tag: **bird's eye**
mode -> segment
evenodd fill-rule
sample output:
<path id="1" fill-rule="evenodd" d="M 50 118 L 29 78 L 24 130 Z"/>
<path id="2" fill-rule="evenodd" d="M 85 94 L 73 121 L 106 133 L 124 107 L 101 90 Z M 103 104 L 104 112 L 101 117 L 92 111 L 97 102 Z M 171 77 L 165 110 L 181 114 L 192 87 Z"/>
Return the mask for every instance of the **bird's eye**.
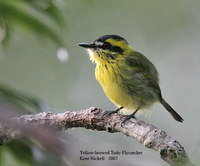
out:
<path id="1" fill-rule="evenodd" d="M 110 48 L 111 44 L 110 46 L 110 43 L 105 42 L 102 46 L 103 49 L 107 49 Z"/>

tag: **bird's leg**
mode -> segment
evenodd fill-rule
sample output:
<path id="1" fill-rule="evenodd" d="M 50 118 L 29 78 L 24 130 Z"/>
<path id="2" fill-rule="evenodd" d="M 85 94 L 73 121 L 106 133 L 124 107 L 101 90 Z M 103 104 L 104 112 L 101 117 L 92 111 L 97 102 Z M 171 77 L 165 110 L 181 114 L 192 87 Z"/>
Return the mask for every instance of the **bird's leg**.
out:
<path id="1" fill-rule="evenodd" d="M 129 115 L 125 115 L 125 118 L 123 122 L 121 123 L 123 124 L 128 120 L 132 118 L 135 118 L 136 120 L 135 115 L 140 108 L 140 107 L 136 109 L 133 113 Z"/>
<path id="2" fill-rule="evenodd" d="M 112 115 L 110 114 L 116 113 L 120 110 L 124 108 L 125 107 L 120 106 L 122 107 L 115 108 L 117 109 L 110 111 L 104 111 L 103 116 L 107 114 Z"/>

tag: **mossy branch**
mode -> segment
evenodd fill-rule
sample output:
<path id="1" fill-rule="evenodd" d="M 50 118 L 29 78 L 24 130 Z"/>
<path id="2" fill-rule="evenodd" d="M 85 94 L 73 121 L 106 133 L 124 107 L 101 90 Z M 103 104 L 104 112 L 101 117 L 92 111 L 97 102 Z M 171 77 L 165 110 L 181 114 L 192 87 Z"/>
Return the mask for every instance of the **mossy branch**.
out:
<path id="1" fill-rule="evenodd" d="M 183 147 L 180 143 L 171 137 L 167 135 L 165 131 L 163 131 L 152 125 L 136 119 L 132 119 L 123 124 L 124 116 L 117 114 L 111 114 L 113 115 L 106 114 L 103 117 L 103 113 L 100 108 L 90 108 L 78 111 L 68 111 L 64 113 L 60 113 L 56 114 L 43 112 L 38 114 L 30 115 L 25 115 L 18 117 L 12 119 L 12 121 L 25 125 L 37 127 L 37 126 L 48 127 L 57 130 L 57 131 L 66 130 L 69 128 L 82 127 L 89 129 L 101 131 L 106 131 L 111 133 L 116 132 L 121 132 L 126 135 L 136 139 L 142 144 L 146 147 L 154 150 L 158 152 L 161 158 L 166 161 L 170 165 L 175 166 L 179 165 L 181 166 L 186 165 L 191 166 L 192 164 L 189 159 Z M 24 135 L 16 129 L 12 129 L 3 123 L 0 123 L 0 144 L 2 145 L 8 143 L 14 139 L 19 138 Z"/>

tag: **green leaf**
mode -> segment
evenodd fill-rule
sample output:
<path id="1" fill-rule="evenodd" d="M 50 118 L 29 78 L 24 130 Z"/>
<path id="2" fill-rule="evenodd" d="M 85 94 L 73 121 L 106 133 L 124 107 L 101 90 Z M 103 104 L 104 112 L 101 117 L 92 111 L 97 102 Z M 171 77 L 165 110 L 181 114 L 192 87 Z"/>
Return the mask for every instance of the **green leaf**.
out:
<path id="1" fill-rule="evenodd" d="M 30 165 L 34 165 L 33 161 L 33 156 L 31 148 L 32 148 L 31 143 L 25 140 L 17 140 L 13 141 L 6 145 L 4 145 L 9 151 L 13 156 L 19 163 L 28 163 Z"/>
<path id="2" fill-rule="evenodd" d="M 6 25 L 6 36 L 4 40 L 6 41 L 8 38 L 9 33 L 11 28 L 19 25 L 23 25 L 27 27 L 30 30 L 34 32 L 39 36 L 43 35 L 42 36 L 51 38 L 54 42 L 60 46 L 63 46 L 64 44 L 61 38 L 56 32 L 55 27 L 62 24 L 63 20 L 61 12 L 51 1 L 43 1 L 43 7 L 41 4 L 42 1 L 23 0 L 14 0 L 10 1 L 4 0 L 0 0 L 0 21 L 3 21 Z"/>
<path id="3" fill-rule="evenodd" d="M 22 92 L 20 92 L 16 90 L 10 88 L 2 84 L 0 84 L 0 96 L 7 100 L 8 101 L 25 110 L 31 113 L 41 112 L 41 102 L 36 98 L 32 96 Z"/>

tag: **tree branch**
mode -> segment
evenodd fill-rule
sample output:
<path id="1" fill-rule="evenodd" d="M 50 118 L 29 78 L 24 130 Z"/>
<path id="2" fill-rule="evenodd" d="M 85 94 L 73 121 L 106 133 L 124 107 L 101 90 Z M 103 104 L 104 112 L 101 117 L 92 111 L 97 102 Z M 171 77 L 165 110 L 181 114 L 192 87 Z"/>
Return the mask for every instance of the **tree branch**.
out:
<path id="1" fill-rule="evenodd" d="M 111 115 L 107 114 L 103 115 L 102 109 L 94 108 L 93 107 L 88 109 L 77 111 L 68 111 L 64 113 L 52 114 L 54 113 L 47 113 L 45 112 L 33 115 L 24 115 L 20 117 L 13 118 L 12 121 L 23 124 L 36 127 L 37 126 L 49 127 L 58 131 L 65 130 L 69 128 L 78 127 L 84 127 L 90 129 L 101 131 L 116 132 L 121 132 L 126 135 L 136 139 L 142 144 L 146 147 L 154 150 L 158 152 L 161 158 L 166 161 L 170 165 L 174 166 L 175 165 L 192 165 L 184 149 L 179 142 L 167 135 L 165 131 L 163 131 L 152 125 L 136 119 L 132 119 L 123 124 L 124 116 L 115 113 Z M 0 144 L 6 144 L 14 139 L 22 137 L 22 133 L 15 129 L 17 128 L 10 127 L 4 123 L 0 123 Z"/>

